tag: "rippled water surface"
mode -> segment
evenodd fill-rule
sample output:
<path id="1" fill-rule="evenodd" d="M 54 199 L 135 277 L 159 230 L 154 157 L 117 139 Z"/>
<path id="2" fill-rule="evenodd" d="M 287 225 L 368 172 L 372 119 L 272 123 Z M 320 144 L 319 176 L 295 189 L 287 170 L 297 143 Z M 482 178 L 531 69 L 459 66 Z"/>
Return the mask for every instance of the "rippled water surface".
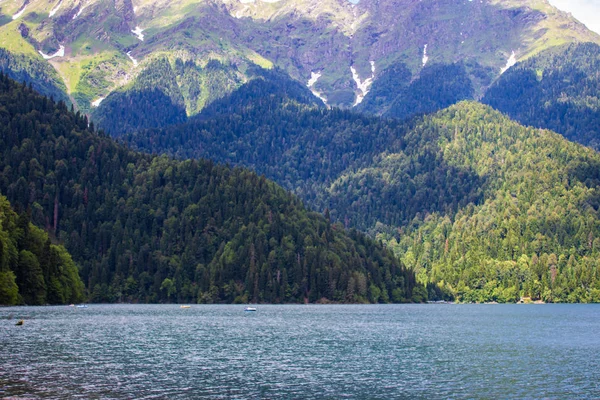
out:
<path id="1" fill-rule="evenodd" d="M 194 306 L 186 310 L 174 305 L 91 305 L 86 309 L 67 307 L 0 308 L 0 397 L 47 398 L 440 398 L 600 398 L 600 305 L 425 305 L 335 306 L 257 306 L 258 312 L 244 312 L 244 306 Z M 16 319 L 25 319 L 24 326 L 15 326 Z"/>

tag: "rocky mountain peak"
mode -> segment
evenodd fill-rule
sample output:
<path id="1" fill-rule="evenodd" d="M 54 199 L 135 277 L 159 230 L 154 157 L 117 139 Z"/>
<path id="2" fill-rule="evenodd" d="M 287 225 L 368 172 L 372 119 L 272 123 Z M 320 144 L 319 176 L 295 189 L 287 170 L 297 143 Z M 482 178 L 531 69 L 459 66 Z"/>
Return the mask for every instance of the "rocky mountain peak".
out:
<path id="1" fill-rule="evenodd" d="M 600 43 L 600 38 L 568 14 L 557 10 L 545 0 L 364 0 L 353 2 L 341 0 L 113 0 L 108 2 L 99 0 L 31 0 L 31 3 L 11 2 L 3 6 L 2 13 L 10 16 L 0 27 L 0 37 L 9 51 L 52 56 L 64 46 L 64 55 L 45 60 L 55 67 L 71 93 L 87 100 L 78 105 L 85 110 L 87 102 L 103 97 L 131 81 L 122 76 L 135 77 L 143 64 L 165 55 L 173 64 L 178 57 L 193 61 L 201 66 L 214 59 L 241 66 L 256 64 L 269 68 L 276 65 L 310 88 L 330 105 L 349 107 L 358 105 L 383 73 L 402 64 L 417 78 L 426 65 L 461 63 L 466 65 L 477 94 L 501 74 L 511 62 L 525 59 L 549 47 L 565 43 L 590 41 Z"/>

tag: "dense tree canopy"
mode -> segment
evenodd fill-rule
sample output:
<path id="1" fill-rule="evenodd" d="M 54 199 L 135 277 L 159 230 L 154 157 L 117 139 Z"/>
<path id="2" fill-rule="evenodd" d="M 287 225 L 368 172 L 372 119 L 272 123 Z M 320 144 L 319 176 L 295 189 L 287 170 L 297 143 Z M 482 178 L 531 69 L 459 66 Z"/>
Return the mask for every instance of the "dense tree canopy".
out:
<path id="1" fill-rule="evenodd" d="M 93 112 L 92 116 L 96 124 L 112 136 L 120 136 L 124 134 L 150 128 L 161 128 L 186 122 L 189 116 L 195 115 L 211 103 L 227 95 L 242 84 L 242 79 L 253 79 L 268 74 L 284 74 L 280 71 L 269 72 L 255 66 L 249 67 L 243 75 L 235 65 L 223 64 L 216 60 L 210 60 L 203 68 L 192 61 L 184 61 L 178 58 L 172 62 L 165 58 L 159 58 L 150 62 L 131 84 L 111 93 Z"/>
<path id="2" fill-rule="evenodd" d="M 461 103 L 426 119 L 410 133 L 416 138 L 435 131 L 435 141 L 446 162 L 457 167 L 467 167 L 484 180 L 482 201 L 461 208 L 457 214 L 434 213 L 417 218 L 397 231 L 382 229 L 379 237 L 401 254 L 405 264 L 414 268 L 421 281 L 435 284 L 464 301 L 515 301 L 521 296 L 552 302 L 600 302 L 600 156 L 594 151 L 567 141 L 555 133 L 521 126 L 487 107 L 471 103 Z"/>
<path id="3" fill-rule="evenodd" d="M 47 233 L 31 224 L 27 213 L 17 215 L 12 209 L 7 199 L 0 195 L 0 304 L 4 305 L 25 304 L 31 305 L 48 304 L 60 304 L 77 302 L 83 299 L 84 291 L 84 286 L 79 277 L 78 269 L 72 259 L 63 246 L 59 246 L 52 244 Z"/>
<path id="4" fill-rule="evenodd" d="M 235 96 L 215 103 L 197 119 L 173 129 L 141 132 L 126 138 L 135 145 L 151 152 L 166 152 L 183 158 L 209 156 L 220 161 L 251 167 L 301 196 L 317 209 L 328 210 L 335 220 L 379 236 L 403 258 L 405 265 L 414 268 L 422 282 L 430 285 L 431 297 L 455 296 L 466 301 L 513 301 L 522 296 L 549 301 L 598 301 L 598 278 L 596 238 L 600 237 L 597 194 L 599 157 L 596 153 L 569 142 L 550 132 L 523 127 L 489 108 L 475 103 L 461 103 L 431 116 L 423 116 L 404 122 L 361 115 L 345 111 L 317 108 L 272 89 L 278 83 L 256 81 L 237 92 Z"/>
<path id="5" fill-rule="evenodd" d="M 367 230 L 378 222 L 401 224 L 409 221 L 419 212 L 456 210 L 459 205 L 474 201 L 479 197 L 478 178 L 467 169 L 458 169 L 443 162 L 426 136 L 419 140 L 419 146 L 405 142 L 404 136 L 415 122 L 403 123 L 396 120 L 367 116 L 337 109 L 327 110 L 315 104 L 310 92 L 281 75 L 270 74 L 264 79 L 255 79 L 228 97 L 211 104 L 197 117 L 184 124 L 164 130 L 150 130 L 126 136 L 126 140 L 134 146 L 149 152 L 166 153 L 182 158 L 206 157 L 221 162 L 248 167 L 267 176 L 322 210 L 329 208 L 333 218 L 362 230 Z M 385 153 L 400 151 L 409 146 L 412 153 L 404 170 L 396 170 L 393 181 L 383 185 L 368 176 L 356 186 L 348 187 L 340 179 L 357 168 L 370 166 Z"/>
<path id="6" fill-rule="evenodd" d="M 486 93 L 483 102 L 505 113 L 523 124 L 550 129 L 560 133 L 570 140 L 600 149 L 600 74 L 600 46 L 593 43 L 583 43 L 553 48 L 516 65 L 503 74 L 493 86 Z"/>
<path id="7" fill-rule="evenodd" d="M 416 115 L 438 111 L 462 100 L 474 99 L 482 89 L 488 87 L 495 73 L 472 60 L 466 60 L 460 63 L 448 64 L 435 63 L 426 65 L 414 76 L 404 63 L 395 63 L 380 73 L 362 103 L 356 107 L 356 111 L 404 119 L 412 117 Z"/>
<path id="8" fill-rule="evenodd" d="M 416 79 L 407 86 L 399 91 L 397 96 L 390 106 L 385 115 L 389 117 L 405 118 L 420 114 L 434 112 L 466 99 L 473 99 L 474 89 L 470 78 L 464 65 L 460 64 L 433 64 L 425 67 Z"/>
<path id="9" fill-rule="evenodd" d="M 420 301 L 426 299 L 424 289 L 415 286 L 414 274 L 406 270 L 389 251 L 356 231 L 347 231 L 340 225 L 331 222 L 328 213 L 324 216 L 306 211 L 299 200 L 265 178 L 243 169 L 233 169 L 203 160 L 176 161 L 165 157 L 155 157 L 134 152 L 93 130 L 84 116 L 69 112 L 63 103 L 56 104 L 2 75 L 0 81 L 0 190 L 16 205 L 23 209 L 31 209 L 31 220 L 64 244 L 81 267 L 81 274 L 92 301 L 197 302 L 298 302 L 311 301 L 361 302 Z M 36 262 L 25 252 L 20 260 L 34 270 Z"/>

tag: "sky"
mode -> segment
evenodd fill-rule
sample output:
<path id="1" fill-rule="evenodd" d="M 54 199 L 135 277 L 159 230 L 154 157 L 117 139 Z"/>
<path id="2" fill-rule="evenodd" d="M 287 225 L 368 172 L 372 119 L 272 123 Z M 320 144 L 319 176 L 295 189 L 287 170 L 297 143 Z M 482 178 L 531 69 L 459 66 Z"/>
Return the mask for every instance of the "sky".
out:
<path id="1" fill-rule="evenodd" d="M 600 0 L 548 0 L 551 4 L 560 9 L 566 11 L 571 12 L 573 16 L 585 24 L 590 29 L 600 34 Z"/>

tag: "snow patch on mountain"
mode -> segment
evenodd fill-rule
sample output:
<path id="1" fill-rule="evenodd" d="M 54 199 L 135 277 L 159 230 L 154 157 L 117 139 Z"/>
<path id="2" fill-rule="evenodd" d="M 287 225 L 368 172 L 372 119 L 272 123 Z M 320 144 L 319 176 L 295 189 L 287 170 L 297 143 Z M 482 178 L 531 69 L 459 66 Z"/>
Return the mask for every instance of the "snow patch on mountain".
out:
<path id="1" fill-rule="evenodd" d="M 253 3 L 256 1 L 254 0 L 240 0 L 240 2 L 245 5 L 239 10 L 234 13 L 236 14 L 232 14 L 235 18 L 239 19 L 245 17 L 243 16 L 247 16 L 247 13 L 250 8 L 251 7 L 247 4 Z"/>
<path id="2" fill-rule="evenodd" d="M 103 97 L 101 97 L 91 103 L 91 106 L 94 107 L 99 107 L 99 106 L 105 98 Z"/>
<path id="3" fill-rule="evenodd" d="M 311 77 L 307 83 L 307 87 L 311 89 L 314 85 L 322 75 L 321 72 L 311 72 Z"/>
<path id="4" fill-rule="evenodd" d="M 422 64 L 424 68 L 429 59 L 429 57 L 427 55 L 427 50 L 428 44 L 425 44 L 424 47 L 423 51 Z"/>
<path id="5" fill-rule="evenodd" d="M 25 11 L 27 7 L 27 5 L 24 5 L 22 9 L 12 16 L 12 20 L 15 20 L 21 17 Z"/>
<path id="6" fill-rule="evenodd" d="M 368 93 L 375 77 L 375 62 L 370 60 L 372 76 L 368 78 L 363 81 L 360 78 L 356 70 L 353 66 L 350 67 L 352 74 L 354 80 L 358 88 L 361 93 L 357 95 L 357 97 L 353 106 L 354 107 L 361 103 L 365 97 Z"/>
<path id="7" fill-rule="evenodd" d="M 86 6 L 82 4 L 81 4 L 78 11 L 75 15 L 74 14 L 72 19 L 74 20 L 81 15 Z"/>
<path id="8" fill-rule="evenodd" d="M 137 67 L 139 63 L 138 62 L 131 54 L 131 52 L 127 52 L 126 54 L 133 63 L 135 68 L 136 67 Z"/>
<path id="9" fill-rule="evenodd" d="M 327 100 L 322 95 L 322 94 L 315 90 L 313 87 L 321 76 L 322 76 L 322 72 L 312 72 L 311 70 L 311 78 L 307 81 L 307 86 L 316 97 L 323 101 L 324 104 L 327 105 Z"/>
<path id="10" fill-rule="evenodd" d="M 65 47 L 62 45 L 60 45 L 59 50 L 54 53 L 55 54 L 50 55 L 44 54 L 41 50 L 37 52 L 39 52 L 45 60 L 49 60 L 58 57 L 64 57 L 65 53 Z"/>
<path id="11" fill-rule="evenodd" d="M 49 17 L 53 17 L 57 12 L 60 8 L 63 2 L 64 1 L 60 0 L 58 4 L 50 11 L 49 16 Z"/>
<path id="12" fill-rule="evenodd" d="M 144 29 L 143 29 L 138 26 L 135 26 L 137 27 L 133 30 L 130 31 L 141 41 L 144 41 L 144 37 L 143 33 Z"/>
<path id="13" fill-rule="evenodd" d="M 501 74 L 502 74 L 517 63 L 516 55 L 514 51 L 512 51 L 512 53 L 508 60 L 507 59 L 507 63 L 505 67 L 501 69 Z"/>

